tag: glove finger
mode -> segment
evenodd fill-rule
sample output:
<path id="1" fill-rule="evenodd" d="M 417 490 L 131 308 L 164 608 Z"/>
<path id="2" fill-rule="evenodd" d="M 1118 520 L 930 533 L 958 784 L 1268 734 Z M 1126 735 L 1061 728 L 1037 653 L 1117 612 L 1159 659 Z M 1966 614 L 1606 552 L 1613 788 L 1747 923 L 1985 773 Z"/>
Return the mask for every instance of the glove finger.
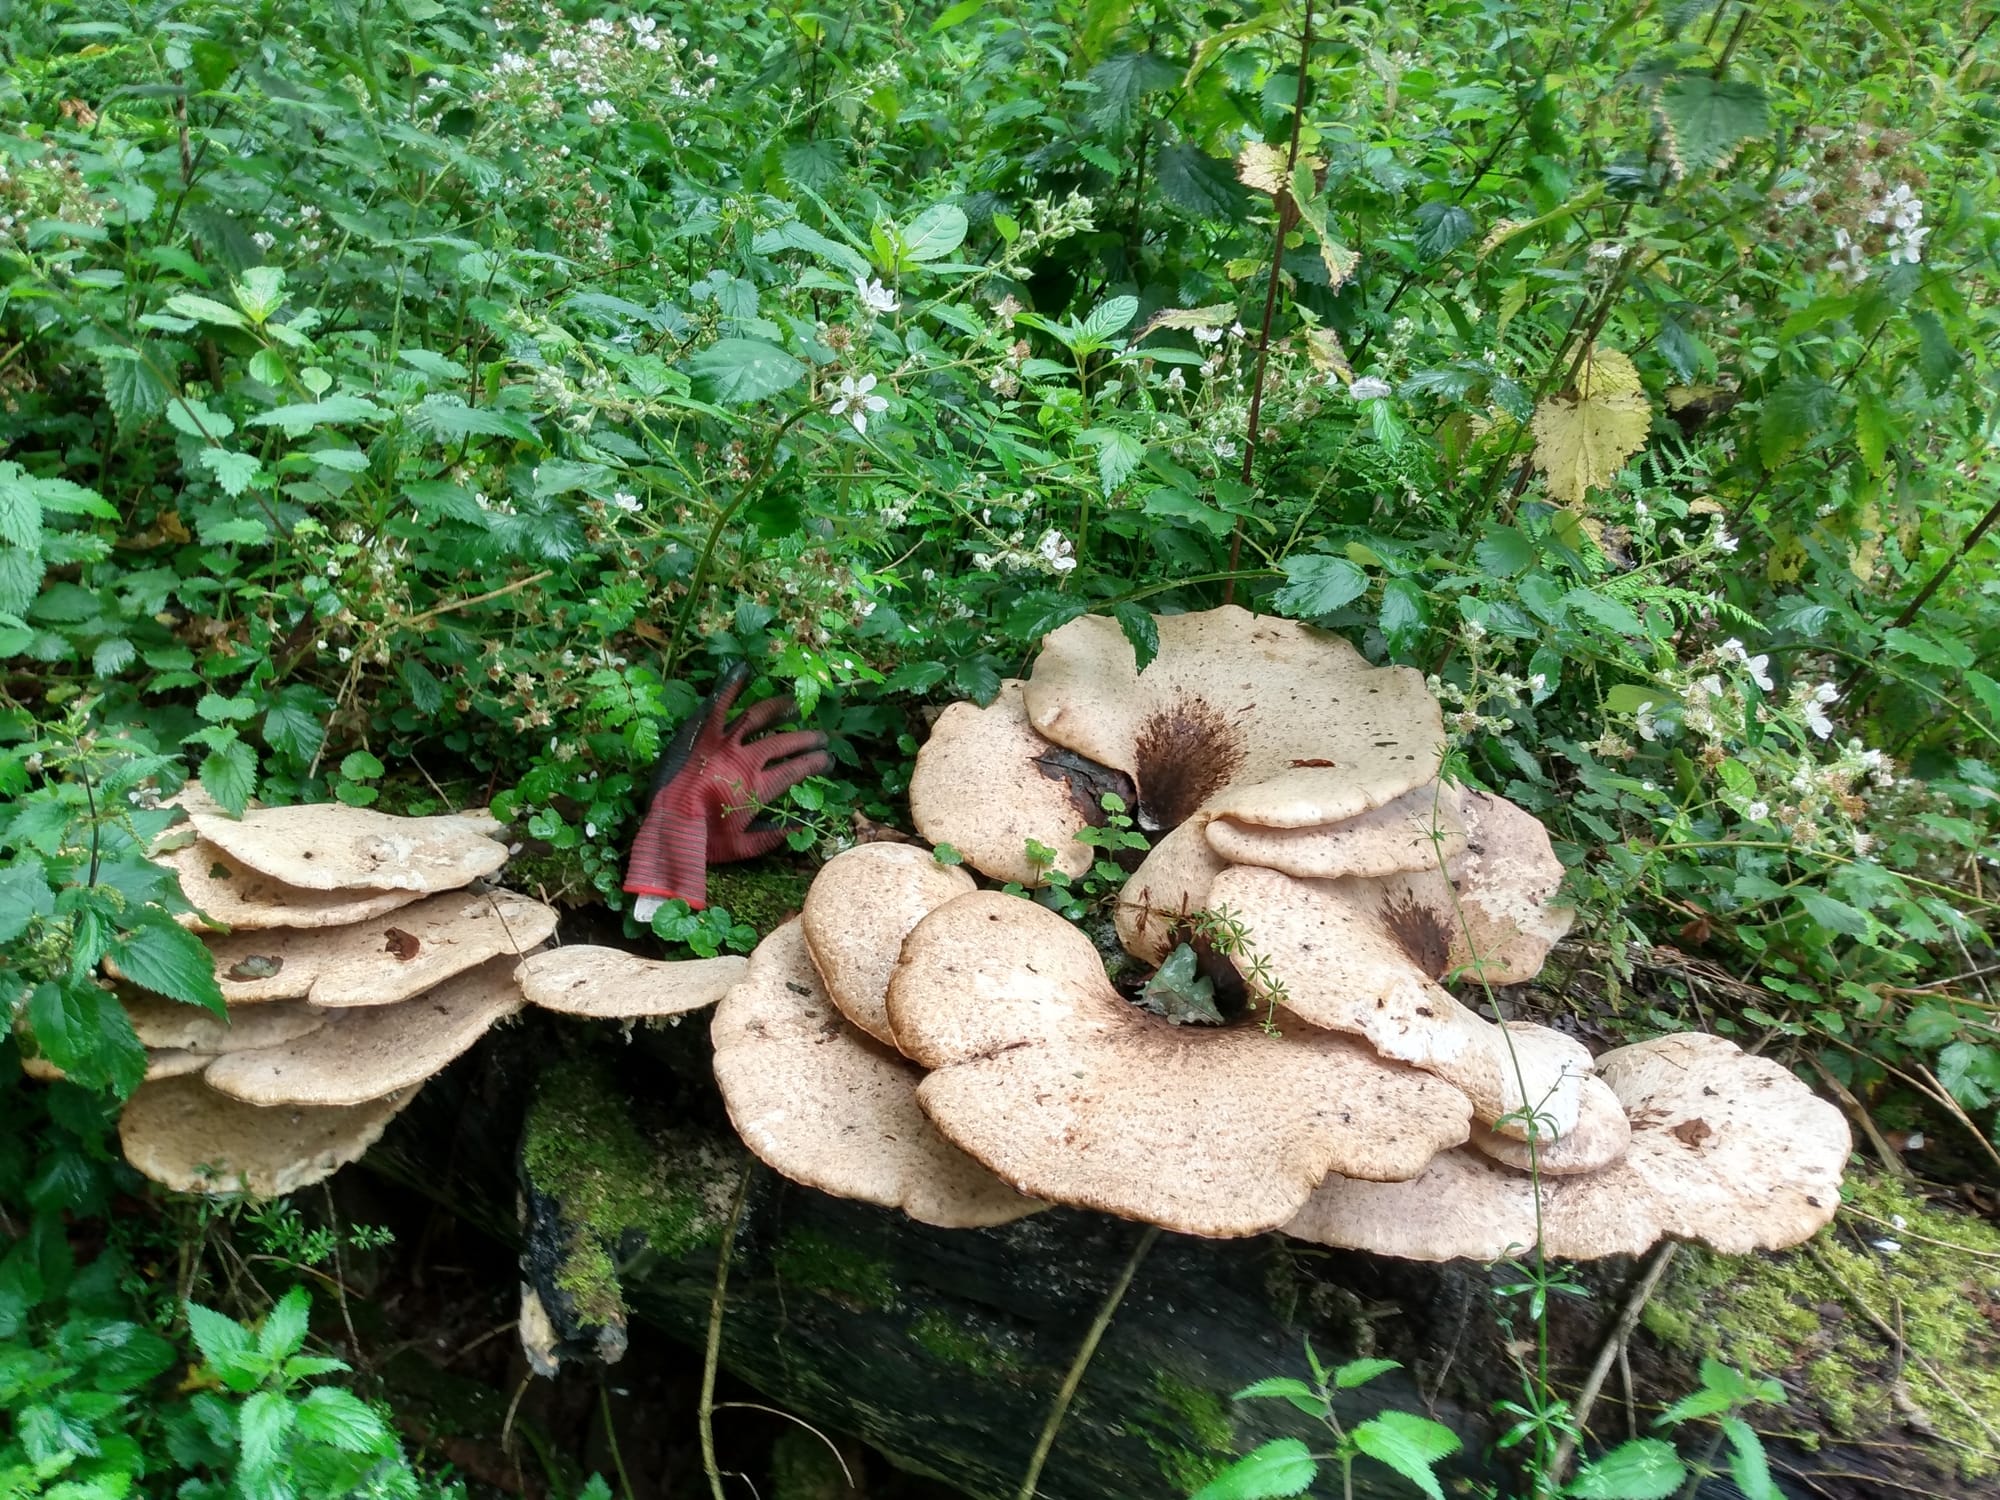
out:
<path id="1" fill-rule="evenodd" d="M 729 728 L 728 734 L 739 745 L 749 738 L 794 715 L 797 706 L 791 696 L 780 696 L 751 705 Z"/>
<path id="2" fill-rule="evenodd" d="M 808 751 L 825 751 L 828 743 L 824 732 L 801 730 L 766 735 L 744 748 L 746 755 L 754 755 L 756 765 L 763 766 Z"/>
<path id="3" fill-rule="evenodd" d="M 753 780 L 753 789 L 758 801 L 773 802 L 786 791 L 813 776 L 829 773 L 834 763 L 830 754 L 823 750 L 816 750 L 762 767 Z"/>
<path id="4" fill-rule="evenodd" d="M 721 730 L 727 715 L 750 680 L 751 670 L 748 662 L 738 662 L 726 669 L 708 698 L 700 715 L 704 724 Z"/>
<path id="5" fill-rule="evenodd" d="M 677 729 L 660 754 L 651 776 L 650 793 L 655 796 L 676 778 L 692 759 L 697 742 L 723 738 L 723 724 L 729 710 L 749 680 L 750 670 L 747 663 L 737 663 L 725 672 L 715 688 Z"/>

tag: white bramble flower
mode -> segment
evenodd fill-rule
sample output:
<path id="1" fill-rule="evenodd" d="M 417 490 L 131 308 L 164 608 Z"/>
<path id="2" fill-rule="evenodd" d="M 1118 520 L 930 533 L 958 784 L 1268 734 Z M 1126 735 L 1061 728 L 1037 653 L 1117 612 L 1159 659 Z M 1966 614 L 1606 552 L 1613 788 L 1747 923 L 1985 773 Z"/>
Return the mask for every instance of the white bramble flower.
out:
<path id="1" fill-rule="evenodd" d="M 252 241 L 260 251 L 269 252 L 276 244 L 275 236 L 267 231 L 260 230 L 253 233 L 251 237 Z"/>
<path id="2" fill-rule="evenodd" d="M 1224 337 L 1223 331 L 1219 329 L 1206 327 L 1196 327 L 1192 331 L 1197 342 L 1206 345 L 1215 345 L 1220 343 Z"/>
<path id="3" fill-rule="evenodd" d="M 839 387 L 839 396 L 830 409 L 833 416 L 845 415 L 858 433 L 865 434 L 869 417 L 887 409 L 888 403 L 885 398 L 872 394 L 878 381 L 872 373 L 855 380 L 851 375 L 842 377 Z"/>
<path id="4" fill-rule="evenodd" d="M 1769 806 L 1766 802 L 1760 800 L 1749 803 L 1744 810 L 1745 817 L 1752 822 L 1762 822 L 1769 816 L 1770 810 Z"/>
<path id="5" fill-rule="evenodd" d="M 1725 661 L 1733 661 L 1745 667 L 1754 682 L 1764 691 L 1772 691 L 1774 684 L 1768 673 L 1769 656 L 1765 654 L 1750 656 L 1739 639 L 1733 637 L 1724 641 L 1717 653 Z"/>
<path id="6" fill-rule="evenodd" d="M 601 126 L 610 123 L 618 118 L 617 110 L 608 99 L 599 98 L 591 101 L 586 107 L 586 115 L 592 124 Z"/>
<path id="7" fill-rule="evenodd" d="M 615 491 L 610 502 L 614 507 L 624 512 L 636 514 L 642 509 L 641 503 L 637 496 L 630 492 L 622 491 Z"/>
<path id="8" fill-rule="evenodd" d="M 899 310 L 901 304 L 894 293 L 885 288 L 880 279 L 872 279 L 858 276 L 855 280 L 857 298 L 865 309 L 875 314 L 891 314 Z"/>
<path id="9" fill-rule="evenodd" d="M 1387 381 L 1378 377 L 1368 376 L 1355 379 L 1348 388 L 1349 396 L 1355 400 L 1383 399 L 1391 395 L 1393 388 Z"/>
<path id="10" fill-rule="evenodd" d="M 1041 538 L 1037 545 L 1037 551 L 1053 571 L 1060 574 L 1073 570 L 1077 565 L 1073 543 L 1058 530 L 1050 528 Z"/>
<path id="11" fill-rule="evenodd" d="M 1186 387 L 1186 381 L 1182 370 L 1178 367 L 1173 367 L 1167 376 L 1165 382 L 1166 389 L 1178 393 L 1184 391 Z"/>
<path id="12" fill-rule="evenodd" d="M 1730 534 L 1719 520 L 1712 531 L 1712 540 L 1717 549 L 1728 554 L 1734 554 L 1738 549 L 1740 544 L 1739 539 Z"/>
<path id="13" fill-rule="evenodd" d="M 1655 717 L 1656 705 L 1649 700 L 1638 705 L 1635 716 L 1637 730 L 1642 740 L 1649 742 L 1657 741 L 1659 735 L 1659 725 Z"/>

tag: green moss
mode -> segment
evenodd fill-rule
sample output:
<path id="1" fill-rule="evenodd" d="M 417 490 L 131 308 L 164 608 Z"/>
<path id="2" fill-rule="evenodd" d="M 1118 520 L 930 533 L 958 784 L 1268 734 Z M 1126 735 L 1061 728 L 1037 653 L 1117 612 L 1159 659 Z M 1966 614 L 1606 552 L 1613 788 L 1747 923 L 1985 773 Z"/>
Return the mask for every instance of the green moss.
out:
<path id="1" fill-rule="evenodd" d="M 710 905 L 724 908 L 739 922 L 749 925 L 762 937 L 801 909 L 813 872 L 778 863 L 761 861 L 749 866 L 722 866 L 710 870 L 708 877 L 708 898 Z"/>
<path id="2" fill-rule="evenodd" d="M 1646 1315 L 1644 1324 L 1661 1341 L 1694 1355 L 1713 1355 L 1754 1373 L 1794 1375 L 1826 1429 L 1845 1438 L 1871 1439 L 1890 1424 L 1906 1425 L 1894 1388 L 1895 1351 L 1855 1302 L 1893 1327 L 1900 1312 L 1903 1340 L 1911 1355 L 1900 1374 L 1907 1395 L 1954 1450 L 1968 1479 L 2000 1472 L 1990 1441 L 1965 1408 L 1984 1414 L 2000 1411 L 2000 1335 L 1980 1310 L 2000 1300 L 2000 1231 L 1962 1214 L 1933 1208 L 1896 1182 L 1852 1180 L 1842 1217 L 1807 1249 L 1779 1256 L 1730 1258 L 1687 1250 Z M 1887 1238 L 1901 1248 L 1883 1252 L 1873 1243 Z"/>
<path id="3" fill-rule="evenodd" d="M 817 1434 L 793 1429 L 781 1434 L 773 1444 L 771 1458 L 773 1500 L 840 1500 L 850 1492 L 839 1457 Z"/>
<path id="4" fill-rule="evenodd" d="M 848 1245 L 842 1245 L 812 1230 L 788 1231 L 778 1246 L 773 1260 L 778 1275 L 786 1284 L 826 1295 L 858 1309 L 878 1310 L 893 1307 L 897 1302 L 895 1286 L 887 1265 Z"/>
<path id="5" fill-rule="evenodd" d="M 523 1131 L 523 1166 L 530 1184 L 558 1202 L 571 1236 L 555 1281 L 586 1321 L 602 1325 L 621 1317 L 626 1307 L 618 1281 L 617 1255 L 635 1239 L 664 1256 L 677 1257 L 718 1239 L 730 1188 L 725 1164 L 669 1139 L 649 1139 L 630 1118 L 630 1103 L 601 1069 L 580 1062 L 559 1064 L 543 1075 Z"/>
<path id="6" fill-rule="evenodd" d="M 917 1343 L 937 1359 L 982 1375 L 1005 1375 L 1018 1367 L 1018 1361 L 1012 1352 L 980 1332 L 964 1326 L 943 1312 L 934 1309 L 924 1313 L 911 1328 L 911 1334 Z"/>
<path id="7" fill-rule="evenodd" d="M 1126 1430 L 1146 1443 L 1174 1495 L 1190 1494 L 1209 1482 L 1236 1457 L 1233 1423 L 1226 1403 L 1218 1394 L 1186 1382 L 1163 1370 L 1155 1374 L 1154 1389 L 1159 1402 Z"/>

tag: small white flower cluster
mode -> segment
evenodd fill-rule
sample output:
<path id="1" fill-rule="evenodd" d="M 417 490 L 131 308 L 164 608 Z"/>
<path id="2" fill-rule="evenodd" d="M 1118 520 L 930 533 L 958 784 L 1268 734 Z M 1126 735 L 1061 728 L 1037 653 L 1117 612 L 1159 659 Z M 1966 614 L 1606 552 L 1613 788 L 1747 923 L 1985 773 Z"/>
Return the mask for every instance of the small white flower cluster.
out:
<path id="1" fill-rule="evenodd" d="M 1356 401 L 1384 399 L 1392 395 L 1394 389 L 1387 380 L 1373 376 L 1366 376 L 1355 379 L 1347 388 L 1349 397 Z"/>
<path id="2" fill-rule="evenodd" d="M 1037 543 L 1037 551 L 1051 572 L 1060 575 L 1073 570 L 1078 566 L 1073 543 L 1057 529 L 1049 529 Z"/>
<path id="3" fill-rule="evenodd" d="M 1888 228 L 1887 256 L 1891 264 L 1903 263 L 1914 264 L 1920 262 L 1923 243 L 1931 230 L 1923 224 L 1924 206 L 1908 183 L 1900 183 L 1866 215 L 1869 223 Z"/>

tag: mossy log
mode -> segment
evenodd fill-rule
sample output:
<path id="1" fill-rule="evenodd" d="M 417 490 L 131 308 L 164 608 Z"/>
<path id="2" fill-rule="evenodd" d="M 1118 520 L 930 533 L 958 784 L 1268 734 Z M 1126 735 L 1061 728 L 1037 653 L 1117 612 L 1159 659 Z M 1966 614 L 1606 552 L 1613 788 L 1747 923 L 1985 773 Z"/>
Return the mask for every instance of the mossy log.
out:
<path id="1" fill-rule="evenodd" d="M 706 1337 L 718 1251 L 739 1185 L 748 1184 L 734 1240 L 721 1344 L 723 1366 L 790 1412 L 870 1442 L 899 1466 L 940 1479 L 976 1500 L 1012 1498 L 1080 1341 L 1138 1240 L 1136 1225 L 1060 1209 L 993 1231 L 942 1231 L 789 1184 L 749 1162 L 728 1132 L 707 1079 L 704 1029 L 698 1020 L 630 1039 L 533 1015 L 433 1082 L 368 1160 L 462 1216 L 518 1244 L 528 1218 L 526 1267 L 574 1358 L 620 1348 L 626 1318 L 696 1346 Z M 1162 1235 L 1143 1262 L 1078 1390 L 1037 1491 L 1049 1500 L 1185 1496 L 1235 1456 L 1277 1435 L 1326 1436 L 1282 1401 L 1232 1402 L 1231 1393 L 1268 1374 L 1306 1375 L 1305 1340 L 1330 1364 L 1367 1354 L 1402 1360 L 1403 1368 L 1343 1397 L 1338 1416 L 1349 1424 L 1389 1407 L 1428 1414 L 1462 1435 L 1464 1452 L 1440 1467 L 1460 1494 L 1516 1487 L 1493 1457 L 1495 1403 L 1518 1395 L 1526 1316 L 1500 1290 L 1519 1276 L 1503 1267 L 1429 1266 L 1313 1249 L 1273 1236 L 1231 1243 Z M 1992 1494 L 1969 1443 L 1923 1434 L 1923 1420 L 1878 1424 L 1866 1441 L 1836 1442 L 1812 1427 L 1802 1378 L 1797 1410 L 1760 1414 L 1781 1489 L 1800 1498 Z M 1698 1337 L 1705 1309 L 1727 1303 L 1720 1265 L 1687 1253 L 1693 1273 L 1631 1347 L 1632 1405 L 1612 1381 L 1593 1418 L 1593 1438 L 1615 1444 L 1689 1386 L 1695 1348 L 1727 1347 Z M 1616 1318 L 1639 1268 L 1627 1261 L 1585 1268 L 1589 1297 L 1557 1298 L 1550 1333 L 1558 1381 L 1573 1391 Z M 1365 1459 L 1354 1475 L 1359 1496 L 1408 1496 L 1405 1482 Z M 1719 1478 L 1701 1492 L 1721 1500 L 1739 1493 Z M 1836 1314 L 1822 1307 L 1792 1310 L 1809 1322 Z"/>

